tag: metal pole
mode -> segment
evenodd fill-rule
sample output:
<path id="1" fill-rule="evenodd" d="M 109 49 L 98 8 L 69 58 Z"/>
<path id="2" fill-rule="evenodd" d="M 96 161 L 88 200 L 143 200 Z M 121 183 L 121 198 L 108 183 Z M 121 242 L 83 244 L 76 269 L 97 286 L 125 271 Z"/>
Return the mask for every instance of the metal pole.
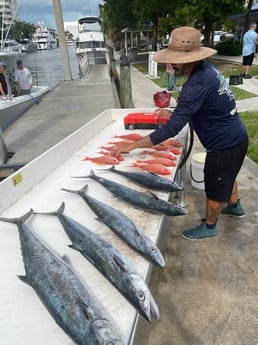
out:
<path id="1" fill-rule="evenodd" d="M 176 197 L 178 198 L 177 204 L 181 207 L 183 208 L 188 206 L 187 201 L 186 203 L 185 197 L 186 191 L 185 193 L 186 179 L 186 164 L 187 162 L 186 161 L 176 173 L 176 175 L 175 179 L 177 183 L 183 187 L 183 190 L 179 192 L 176 193 Z M 184 159 L 184 157 L 186 154 L 189 138 L 189 126 L 187 125 L 183 131 L 183 133 L 185 133 L 183 150 L 182 151 L 182 158 L 180 159 Z"/>
<path id="2" fill-rule="evenodd" d="M 8 160 L 8 151 L 6 143 L 4 139 L 4 138 L 1 126 L 0 127 L 0 163 L 6 163 Z"/>
<path id="3" fill-rule="evenodd" d="M 177 181 L 179 185 L 183 187 L 183 190 L 179 192 L 176 193 L 176 197 L 178 198 L 177 204 L 181 207 L 183 208 L 188 206 L 187 201 L 186 203 L 185 197 L 186 191 L 185 193 L 186 179 L 186 162 L 179 170 L 177 173 L 176 177 L 176 181 Z"/>
<path id="4" fill-rule="evenodd" d="M 125 51 L 126 57 L 128 54 L 128 48 L 127 35 L 127 31 L 125 31 Z"/>
<path id="5" fill-rule="evenodd" d="M 61 7 L 60 0 L 52 0 L 55 13 L 55 17 L 56 21 L 58 36 L 61 50 L 61 54 L 63 59 L 65 74 L 65 80 L 69 81 L 72 80 L 72 76 L 69 58 L 65 36 L 63 21 L 62 11 Z"/>

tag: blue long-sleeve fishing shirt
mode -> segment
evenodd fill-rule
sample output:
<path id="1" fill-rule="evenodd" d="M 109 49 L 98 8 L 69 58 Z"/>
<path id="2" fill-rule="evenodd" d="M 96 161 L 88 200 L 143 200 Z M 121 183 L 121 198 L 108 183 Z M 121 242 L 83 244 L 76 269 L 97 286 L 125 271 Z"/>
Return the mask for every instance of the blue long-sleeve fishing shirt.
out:
<path id="1" fill-rule="evenodd" d="M 247 131 L 237 112 L 235 98 L 229 85 L 222 74 L 211 64 L 206 61 L 202 61 L 196 66 L 191 75 L 183 86 L 175 109 L 167 124 L 161 127 L 150 134 L 150 138 L 153 144 L 157 144 L 171 137 L 173 137 L 190 121 L 203 146 L 209 151 L 219 150 L 232 147 L 244 141 L 247 137 Z"/>

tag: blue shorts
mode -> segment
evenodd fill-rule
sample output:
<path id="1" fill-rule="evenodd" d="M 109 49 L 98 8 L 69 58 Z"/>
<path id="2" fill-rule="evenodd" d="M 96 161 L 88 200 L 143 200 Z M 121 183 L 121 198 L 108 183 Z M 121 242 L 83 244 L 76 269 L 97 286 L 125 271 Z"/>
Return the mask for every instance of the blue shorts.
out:
<path id="1" fill-rule="evenodd" d="M 206 195 L 208 199 L 225 203 L 229 202 L 230 196 L 231 196 L 234 183 L 242 165 L 247 152 L 248 144 L 248 138 L 240 144 L 231 148 L 222 150 L 207 152 L 206 157 L 204 168 L 204 179 L 205 189 Z"/>

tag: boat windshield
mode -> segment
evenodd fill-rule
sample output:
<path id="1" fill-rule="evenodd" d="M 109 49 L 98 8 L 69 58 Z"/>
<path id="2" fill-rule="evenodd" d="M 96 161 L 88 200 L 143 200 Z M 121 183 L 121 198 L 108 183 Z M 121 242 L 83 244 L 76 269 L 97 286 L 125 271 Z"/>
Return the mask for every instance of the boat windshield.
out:
<path id="1" fill-rule="evenodd" d="M 80 31 L 93 31 L 100 32 L 102 31 L 101 26 L 99 23 L 83 23 L 80 27 Z"/>
<path id="2" fill-rule="evenodd" d="M 80 42 L 79 44 L 79 48 L 83 49 L 88 48 L 105 48 L 105 42 L 103 41 L 88 41 L 86 42 Z"/>

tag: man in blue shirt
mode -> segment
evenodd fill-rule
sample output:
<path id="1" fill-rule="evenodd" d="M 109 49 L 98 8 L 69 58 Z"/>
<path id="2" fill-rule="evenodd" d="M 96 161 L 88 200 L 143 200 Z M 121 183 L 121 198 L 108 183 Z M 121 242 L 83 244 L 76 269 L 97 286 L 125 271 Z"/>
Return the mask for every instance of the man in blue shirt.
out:
<path id="1" fill-rule="evenodd" d="M 216 53 L 215 49 L 200 46 L 200 32 L 192 27 L 181 27 L 172 31 L 168 47 L 157 52 L 154 57 L 155 62 L 170 64 L 174 70 L 177 77 L 187 77 L 179 96 L 177 105 L 173 112 L 167 109 L 157 109 L 158 115 L 170 117 L 168 123 L 141 139 L 129 144 L 117 144 L 110 153 L 115 156 L 123 152 L 129 152 L 134 149 L 153 146 L 162 142 L 170 137 L 174 137 L 187 123 L 191 123 L 200 141 L 207 151 L 204 169 L 204 178 L 206 198 L 206 215 L 199 225 L 183 232 L 183 238 L 198 239 L 217 236 L 216 223 L 221 212 L 236 217 L 244 217 L 244 211 L 238 198 L 236 178 L 239 172 L 245 157 L 248 145 L 248 136 L 247 131 L 237 112 L 235 98 L 228 83 L 220 72 L 211 64 L 204 59 Z M 228 204 L 223 208 L 224 203 Z"/>
<path id="2" fill-rule="evenodd" d="M 250 68 L 253 62 L 255 53 L 256 51 L 256 45 L 258 40 L 258 36 L 256 32 L 257 24 L 255 23 L 251 23 L 249 27 L 249 30 L 244 34 L 243 39 L 243 47 L 242 51 L 243 59 L 242 66 L 243 70 L 243 74 L 242 76 L 246 79 L 252 78 L 252 77 L 249 73 Z"/>

